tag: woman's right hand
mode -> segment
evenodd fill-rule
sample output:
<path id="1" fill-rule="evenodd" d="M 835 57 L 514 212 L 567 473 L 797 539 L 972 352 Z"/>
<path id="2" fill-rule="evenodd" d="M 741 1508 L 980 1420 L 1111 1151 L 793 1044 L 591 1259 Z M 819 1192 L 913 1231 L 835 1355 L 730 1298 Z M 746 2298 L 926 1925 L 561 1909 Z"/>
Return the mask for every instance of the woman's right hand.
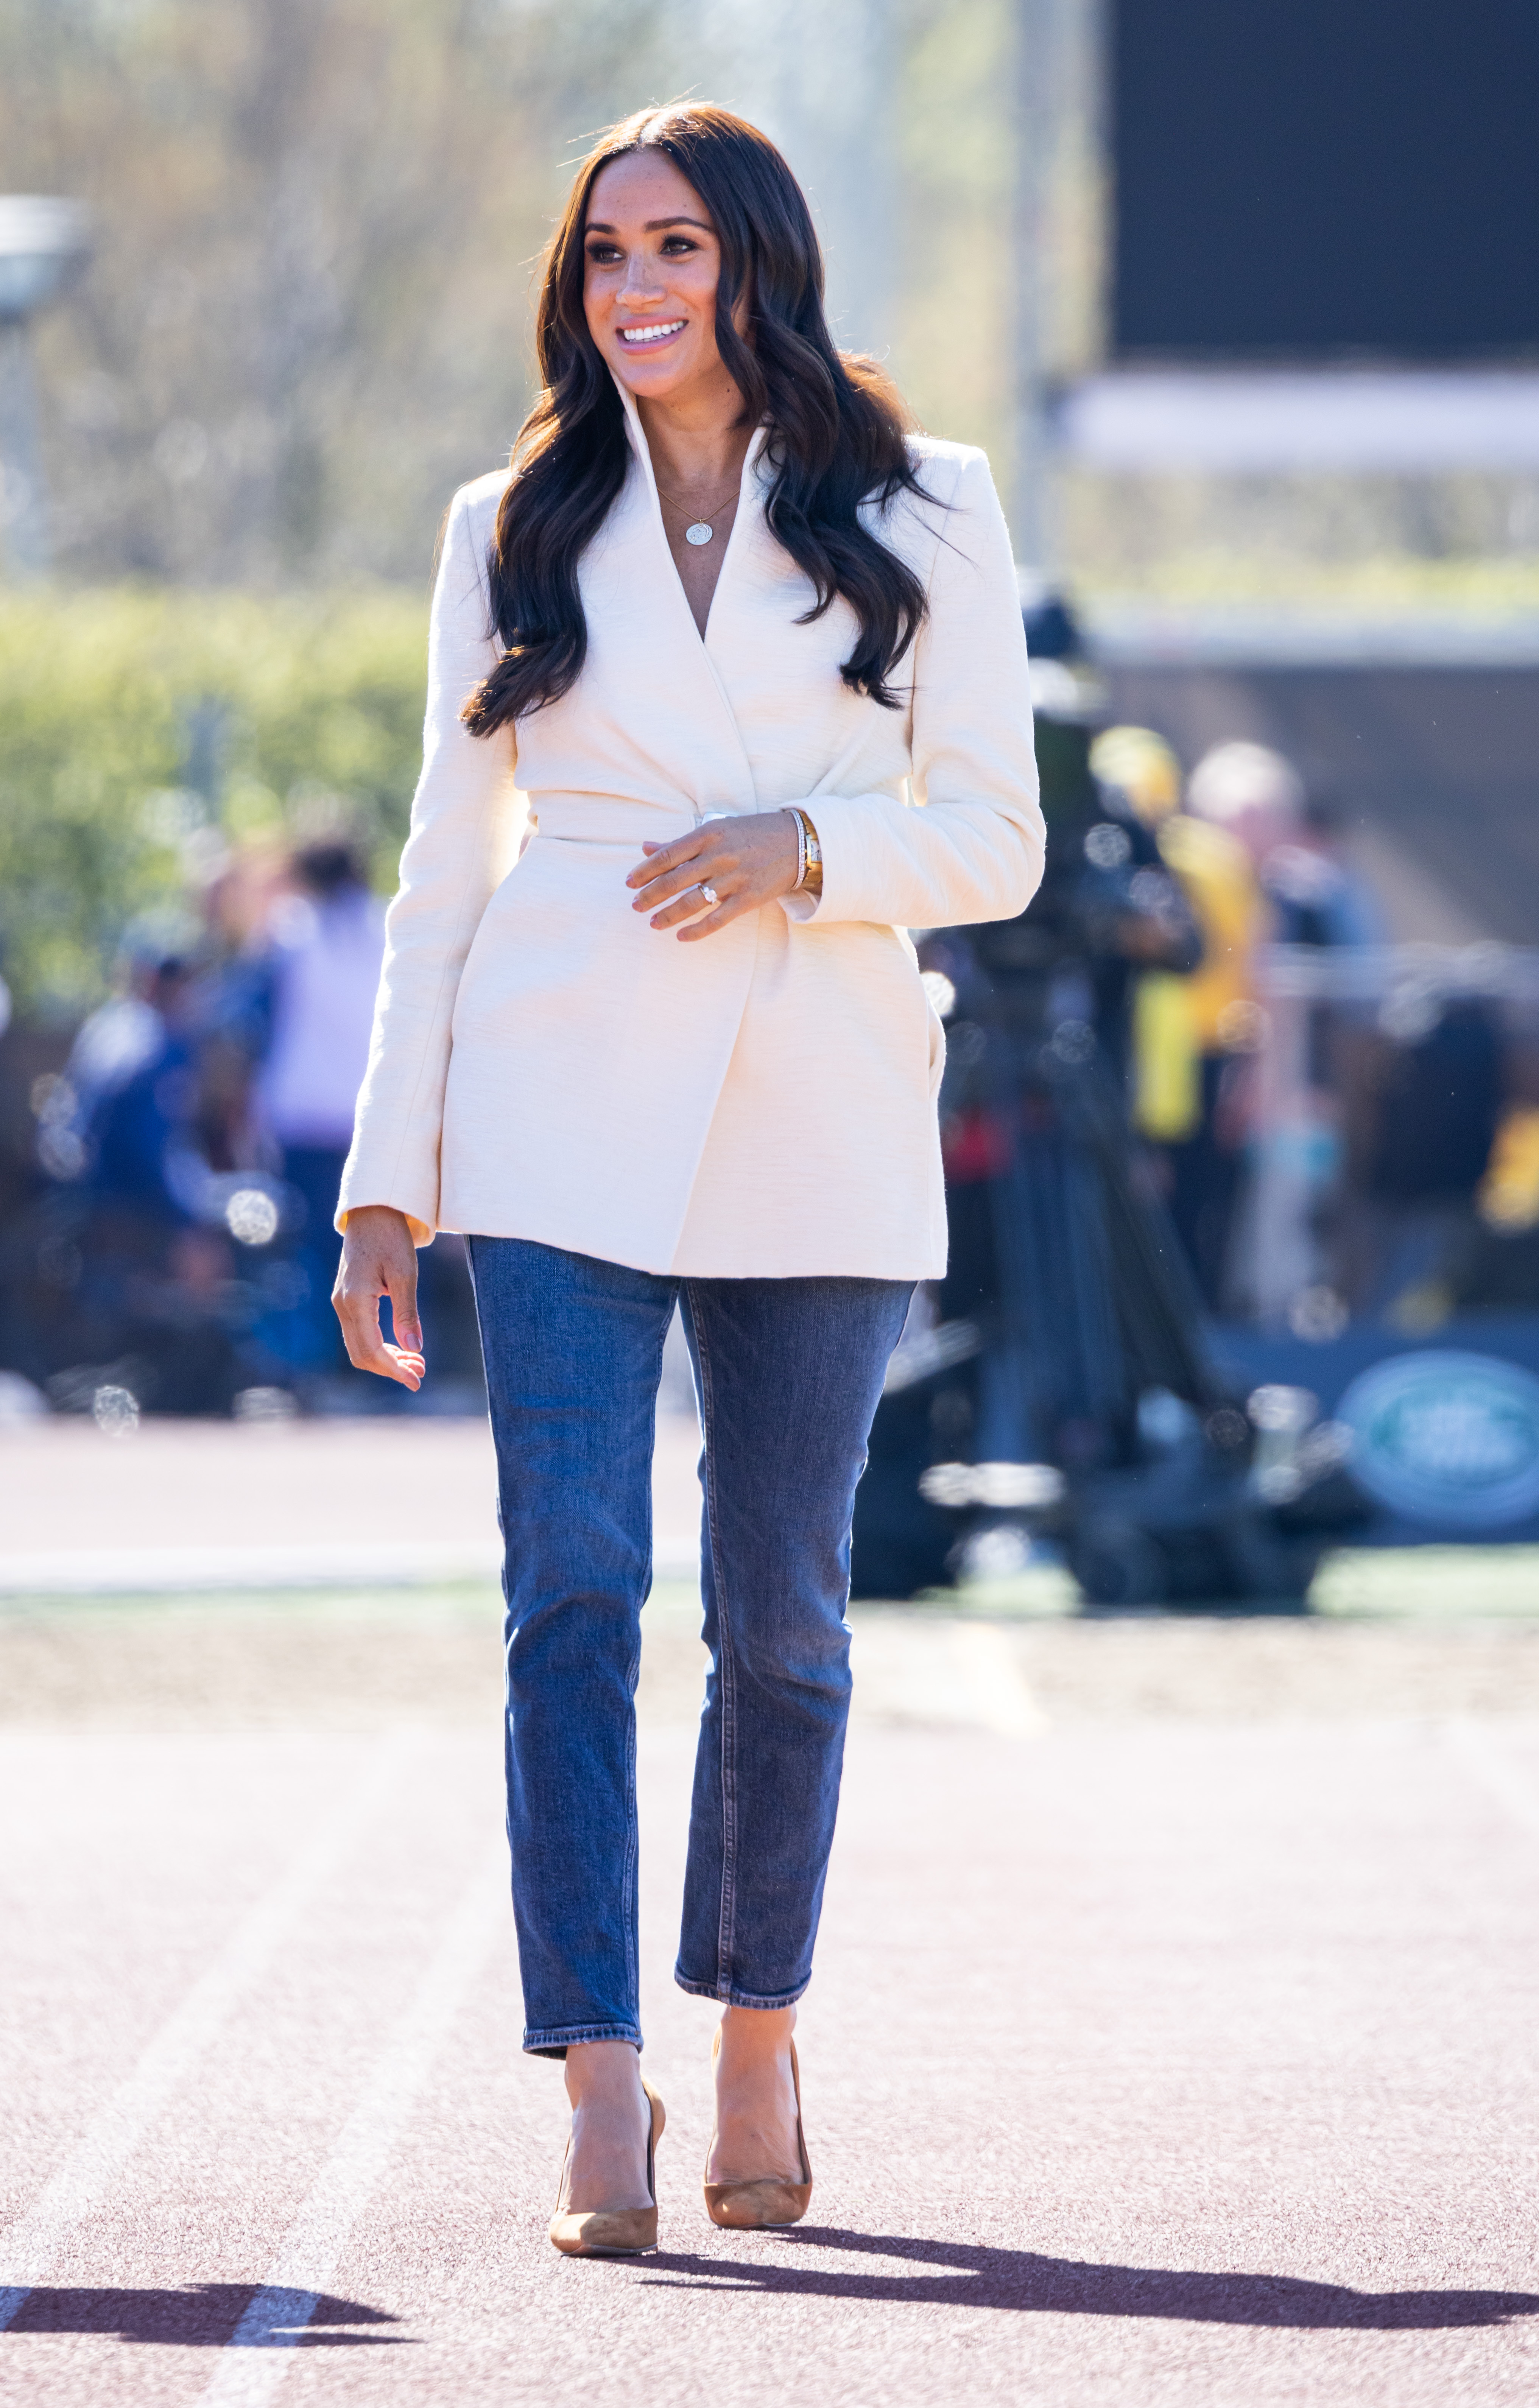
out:
<path id="1" fill-rule="evenodd" d="M 348 1215 L 341 1259 L 332 1300 L 340 1323 L 349 1359 L 354 1367 L 396 1381 L 416 1391 L 425 1373 L 416 1303 L 417 1281 L 416 1249 L 406 1215 L 392 1207 L 367 1206 L 352 1209 Z M 381 1336 L 378 1303 L 389 1296 L 396 1343 L 387 1343 Z"/>

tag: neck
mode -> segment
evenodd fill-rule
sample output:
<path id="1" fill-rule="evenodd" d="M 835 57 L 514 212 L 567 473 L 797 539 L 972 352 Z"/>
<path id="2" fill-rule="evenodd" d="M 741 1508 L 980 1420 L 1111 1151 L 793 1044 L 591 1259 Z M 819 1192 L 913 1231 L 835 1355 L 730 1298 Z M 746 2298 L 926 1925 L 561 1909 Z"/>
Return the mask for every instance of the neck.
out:
<path id="1" fill-rule="evenodd" d="M 657 482 L 674 494 L 693 497 L 726 493 L 739 482 L 754 429 L 742 420 L 741 397 L 735 384 L 724 377 L 711 393 L 683 394 L 664 400 L 638 399 L 638 409 Z"/>

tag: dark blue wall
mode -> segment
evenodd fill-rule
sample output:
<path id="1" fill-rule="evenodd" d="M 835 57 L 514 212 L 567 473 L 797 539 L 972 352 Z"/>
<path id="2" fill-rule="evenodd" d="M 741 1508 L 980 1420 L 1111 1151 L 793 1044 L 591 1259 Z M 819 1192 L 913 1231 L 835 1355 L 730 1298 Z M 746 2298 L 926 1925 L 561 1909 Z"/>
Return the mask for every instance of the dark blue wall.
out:
<path id="1" fill-rule="evenodd" d="M 1425 360 L 1539 353 L 1539 0 L 1112 0 L 1115 204 L 1114 348 L 1119 356 L 1374 354 Z"/>

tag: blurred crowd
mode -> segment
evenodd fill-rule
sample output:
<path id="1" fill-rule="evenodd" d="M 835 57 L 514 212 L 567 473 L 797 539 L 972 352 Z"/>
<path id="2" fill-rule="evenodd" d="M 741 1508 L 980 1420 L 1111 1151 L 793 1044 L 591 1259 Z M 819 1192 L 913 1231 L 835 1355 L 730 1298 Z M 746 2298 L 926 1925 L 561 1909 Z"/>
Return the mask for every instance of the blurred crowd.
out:
<path id="1" fill-rule="evenodd" d="M 1156 730 L 1105 724 L 1104 695 L 1059 605 L 1033 627 L 1033 679 L 1050 854 L 1045 886 L 1023 921 L 929 944 L 952 1015 L 943 1133 L 959 1312 L 997 1278 L 998 1214 L 1042 1213 L 1046 1189 L 1001 1202 L 1000 1062 L 1076 1065 L 1107 1097 L 1113 1145 L 1183 1256 L 1187 1310 L 1326 1342 L 1362 1319 L 1421 1335 L 1463 1313 L 1539 1307 L 1539 993 L 1532 958 L 1503 949 L 1397 946 L 1349 845 L 1339 798 L 1263 744 L 1224 741 L 1187 768 Z M 368 1041 L 384 924 L 359 851 L 342 830 L 290 846 L 221 851 L 177 911 L 128 928 L 108 998 L 64 1042 L 13 1029 L 0 1052 L 0 1383 L 11 1399 L 130 1421 L 141 1410 L 260 1416 L 413 1407 L 347 1368 L 329 1300 L 340 1247 L 332 1221 Z M 421 1257 L 436 1377 L 418 1410 L 473 1410 L 482 1391 L 464 1248 L 446 1238 Z M 1043 1243 L 1058 1262 L 1078 1226 L 1066 1168 L 1061 1237 Z"/>
<path id="2" fill-rule="evenodd" d="M 1393 944 L 1376 894 L 1351 856 L 1339 796 L 1265 745 L 1233 740 L 1208 751 L 1185 776 L 1172 747 L 1149 728 L 1112 725 L 1094 737 L 1088 753 L 1107 818 L 1085 838 L 1086 849 L 1147 855 L 1177 891 L 1197 951 L 1190 962 L 1158 933 L 1171 901 L 1141 913 L 1131 894 L 1116 948 L 1133 969 L 1102 1045 L 1124 1065 L 1129 1117 L 1147 1177 L 1166 1205 L 1204 1304 L 1213 1315 L 1288 1324 L 1299 1337 L 1329 1340 L 1354 1319 L 1385 1320 L 1409 1333 L 1431 1330 L 1460 1312 L 1539 1306 L 1539 1019 L 1523 964 L 1496 945 L 1457 950 Z"/>
<path id="3" fill-rule="evenodd" d="M 92 1411 L 109 1424 L 148 1410 L 278 1418 L 295 1411 L 380 1409 L 377 1387 L 348 1370 L 329 1299 L 341 1247 L 333 1221 L 368 1041 L 383 945 L 383 907 L 368 887 L 360 853 L 341 836 L 283 851 L 255 848 L 223 858 L 183 910 L 137 921 L 122 942 L 111 996 L 84 1020 L 60 1067 L 36 1072 L 26 1085 L 33 1162 L 0 1242 L 6 1368 L 56 1410 Z M 430 1257 L 439 1398 L 450 1406 L 479 1376 L 462 1254 L 452 1240 Z"/>

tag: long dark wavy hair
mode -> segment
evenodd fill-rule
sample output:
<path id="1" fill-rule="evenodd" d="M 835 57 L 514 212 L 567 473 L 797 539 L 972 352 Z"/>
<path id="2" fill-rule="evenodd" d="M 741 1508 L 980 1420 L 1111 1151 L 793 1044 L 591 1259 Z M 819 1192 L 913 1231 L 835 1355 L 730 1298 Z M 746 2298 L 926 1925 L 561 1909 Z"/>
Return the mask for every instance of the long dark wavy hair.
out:
<path id="1" fill-rule="evenodd" d="M 542 391 L 518 436 L 488 557 L 493 630 L 506 648 L 498 664 L 465 703 L 464 719 L 479 737 L 568 694 L 581 672 L 588 644 L 577 566 L 621 489 L 630 458 L 622 403 L 612 375 L 588 332 L 583 305 L 586 219 L 594 180 L 610 162 L 645 147 L 665 152 L 706 204 L 721 247 L 714 328 L 721 359 L 743 397 L 745 420 L 768 426 L 768 524 L 814 588 L 815 601 L 798 624 L 818 619 L 842 595 L 859 622 L 855 645 L 841 672 L 844 684 L 891 709 L 900 700 L 886 681 L 925 618 L 925 591 L 913 571 L 860 522 L 859 505 L 873 498 L 885 507 L 902 490 L 922 494 L 905 443 L 910 419 L 896 389 L 874 361 L 836 350 L 824 315 L 824 263 L 806 199 L 780 151 L 752 125 L 721 108 L 689 103 L 639 112 L 606 134 L 583 165 L 548 252 L 536 327 Z M 733 308 L 747 295 L 747 340 L 733 326 Z"/>

